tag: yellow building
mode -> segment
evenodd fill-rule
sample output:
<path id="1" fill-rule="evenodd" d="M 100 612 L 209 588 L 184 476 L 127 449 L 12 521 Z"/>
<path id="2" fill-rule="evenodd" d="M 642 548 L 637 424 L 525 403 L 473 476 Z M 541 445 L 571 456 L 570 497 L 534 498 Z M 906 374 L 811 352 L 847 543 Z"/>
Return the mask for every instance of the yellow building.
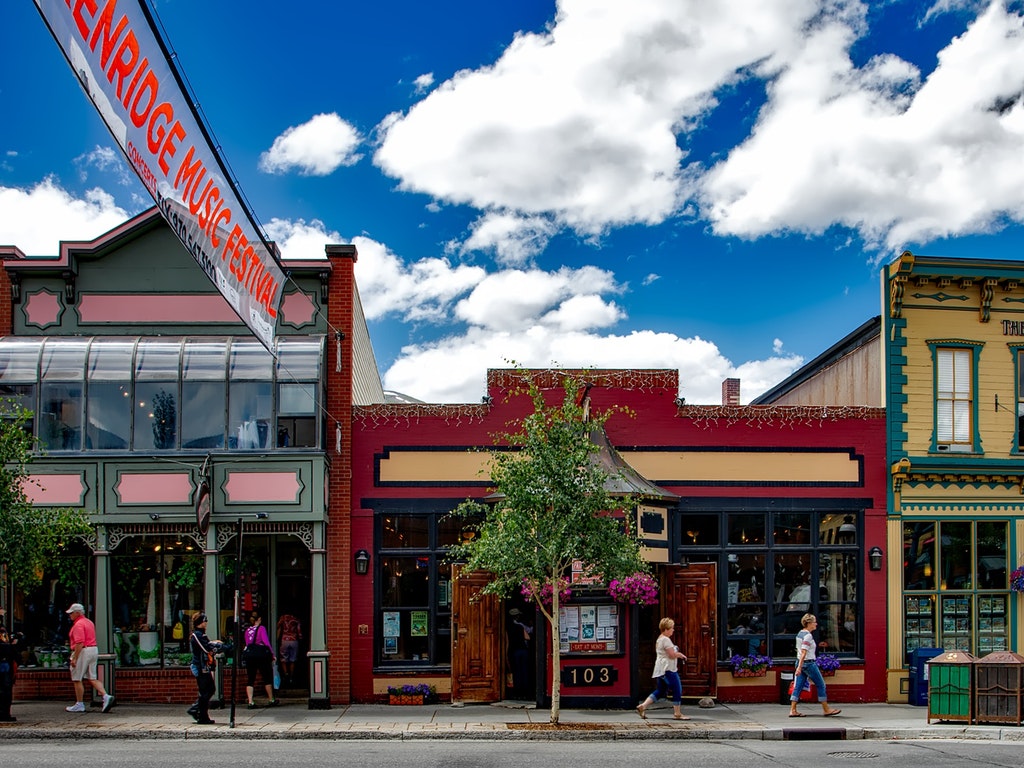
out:
<path id="1" fill-rule="evenodd" d="M 1020 650 L 1024 618 L 1019 596 L 1010 589 L 1011 573 L 1024 555 L 1024 429 L 1024 261 L 930 257 L 905 252 L 882 272 L 883 304 L 887 304 L 882 331 L 887 422 L 887 458 L 890 474 L 887 533 L 889 558 L 888 696 L 891 701 L 904 701 L 911 690 L 914 664 L 928 653 L 925 649 L 965 650 L 979 657 L 998 650 Z M 902 551 L 902 567 L 894 558 Z"/>

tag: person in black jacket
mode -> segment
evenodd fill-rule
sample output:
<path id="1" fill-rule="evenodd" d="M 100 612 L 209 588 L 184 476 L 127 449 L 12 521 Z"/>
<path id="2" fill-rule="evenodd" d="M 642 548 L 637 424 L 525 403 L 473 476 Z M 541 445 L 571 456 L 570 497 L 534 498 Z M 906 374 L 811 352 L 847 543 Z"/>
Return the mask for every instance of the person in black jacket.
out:
<path id="1" fill-rule="evenodd" d="M 199 724 L 212 724 L 216 722 L 209 717 L 209 704 L 216 688 L 214 677 L 216 666 L 215 654 L 221 650 L 222 643 L 207 637 L 206 630 L 208 619 L 205 613 L 199 611 L 192 616 L 193 631 L 190 638 L 190 646 L 192 654 L 191 670 L 197 681 L 198 699 L 187 711 Z"/>
<path id="2" fill-rule="evenodd" d="M 20 646 L 22 637 L 19 633 L 9 634 L 4 622 L 6 618 L 4 609 L 0 608 L 0 722 L 15 722 L 16 718 L 11 713 L 11 708 L 17 665 L 20 655 Z"/>

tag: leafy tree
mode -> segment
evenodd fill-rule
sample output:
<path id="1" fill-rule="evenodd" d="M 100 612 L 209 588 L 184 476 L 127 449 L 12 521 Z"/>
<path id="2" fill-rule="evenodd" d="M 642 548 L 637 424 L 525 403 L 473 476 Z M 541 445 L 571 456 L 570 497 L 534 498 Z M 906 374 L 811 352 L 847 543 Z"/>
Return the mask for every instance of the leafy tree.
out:
<path id="1" fill-rule="evenodd" d="M 39 584 L 45 567 L 49 565 L 71 537 L 88 535 L 92 530 L 86 513 L 80 510 L 34 507 L 26 498 L 25 485 L 29 480 L 27 465 L 31 462 L 33 439 L 26 429 L 32 414 L 17 403 L 9 400 L 0 402 L 0 564 L 4 567 L 8 579 L 15 586 L 26 588 Z"/>
<path id="2" fill-rule="evenodd" d="M 528 394 L 535 410 L 523 419 L 517 431 L 495 436 L 496 444 L 520 448 L 495 451 L 490 470 L 498 500 L 491 506 L 469 499 L 457 508 L 456 515 L 479 518 L 474 539 L 451 550 L 452 559 L 465 559 L 467 569 L 490 571 L 494 576 L 483 592 L 505 596 L 518 588 L 529 594 L 549 624 L 555 674 L 552 678 L 550 722 L 558 723 L 560 704 L 559 606 L 575 562 L 584 564 L 585 576 L 596 576 L 605 581 L 646 570 L 630 514 L 618 515 L 616 511 L 633 507 L 632 499 L 608 491 L 610 476 L 597 460 L 598 448 L 590 437 L 593 430 L 601 429 L 612 411 L 591 415 L 582 382 L 567 373 L 563 380 L 564 396 L 560 405 L 548 405 L 539 384 L 524 371 L 524 389 L 509 396 Z"/>

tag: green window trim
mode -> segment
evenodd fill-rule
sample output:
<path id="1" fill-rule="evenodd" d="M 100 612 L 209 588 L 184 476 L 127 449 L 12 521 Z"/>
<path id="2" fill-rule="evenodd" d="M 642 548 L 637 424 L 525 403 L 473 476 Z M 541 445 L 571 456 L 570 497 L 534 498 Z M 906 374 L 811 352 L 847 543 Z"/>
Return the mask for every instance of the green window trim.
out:
<path id="1" fill-rule="evenodd" d="M 980 353 L 985 343 L 959 339 L 934 339 L 925 341 L 931 353 L 933 378 L 932 397 L 932 407 L 933 415 L 931 440 L 929 450 L 933 454 L 965 453 L 984 454 L 979 429 L 979 403 L 978 390 Z M 938 428 L 939 416 L 939 353 L 943 350 L 967 350 L 971 353 L 970 392 L 970 436 L 969 443 L 961 443 L 940 441 Z M 970 451 L 950 450 L 949 445 L 969 445 Z"/>

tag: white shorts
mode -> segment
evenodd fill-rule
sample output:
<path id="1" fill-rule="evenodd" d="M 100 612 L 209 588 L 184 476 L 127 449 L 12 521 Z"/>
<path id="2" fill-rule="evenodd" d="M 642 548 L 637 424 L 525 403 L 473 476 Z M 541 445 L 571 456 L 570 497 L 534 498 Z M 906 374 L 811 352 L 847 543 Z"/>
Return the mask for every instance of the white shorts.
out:
<path id="1" fill-rule="evenodd" d="M 71 681 L 81 681 L 84 679 L 97 679 L 98 648 L 95 646 L 83 648 L 77 657 L 75 665 L 71 669 Z"/>

